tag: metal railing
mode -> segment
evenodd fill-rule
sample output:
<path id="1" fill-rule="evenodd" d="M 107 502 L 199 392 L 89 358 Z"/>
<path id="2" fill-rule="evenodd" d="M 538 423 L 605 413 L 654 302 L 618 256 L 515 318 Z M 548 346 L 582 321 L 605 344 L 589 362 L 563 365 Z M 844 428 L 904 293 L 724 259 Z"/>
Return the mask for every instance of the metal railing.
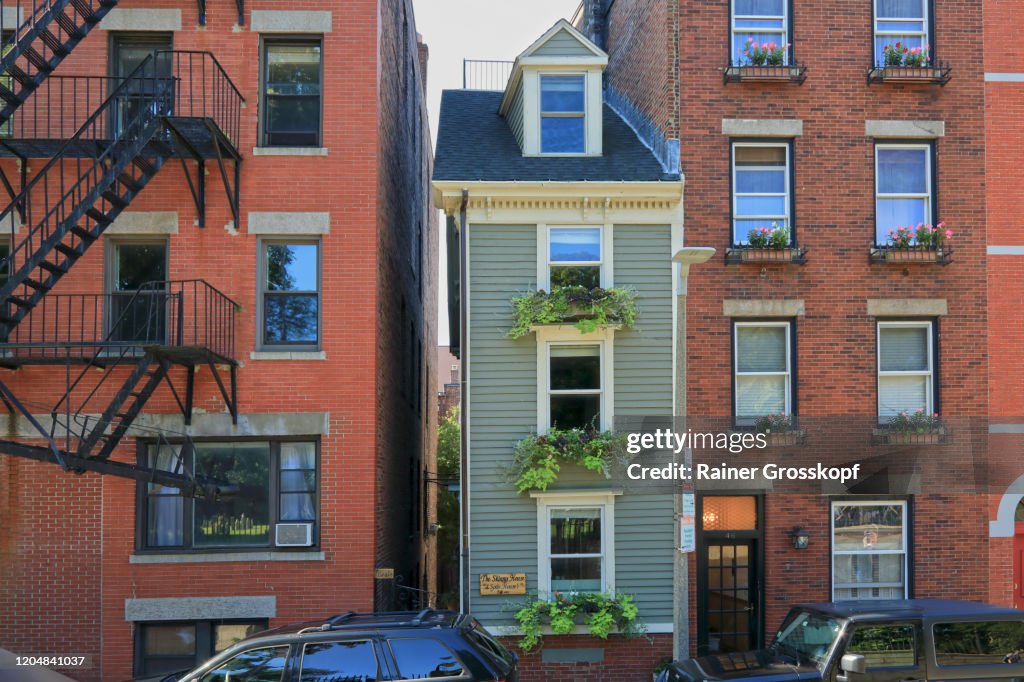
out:
<path id="1" fill-rule="evenodd" d="M 147 346 L 205 349 L 226 360 L 235 359 L 235 316 L 238 304 L 205 281 L 196 279 L 151 282 L 134 291 L 112 292 L 93 294 L 52 294 L 44 297 L 39 304 L 0 344 L 0 362 L 27 364 L 89 359 L 97 352 L 108 353 L 118 349 L 137 349 Z"/>
<path id="2" fill-rule="evenodd" d="M 107 106 L 123 110 L 141 102 L 147 102 L 163 81 L 173 80 L 173 90 L 165 115 L 212 120 L 232 144 L 237 146 L 240 132 L 241 110 L 245 100 L 214 55 L 203 51 L 157 51 L 153 56 L 152 65 L 127 77 L 80 75 L 52 75 L 40 84 L 32 95 L 6 123 L 0 126 L 0 140 L 67 140 L 75 136 L 98 110 L 104 107 L 115 93 L 120 92 L 119 100 Z M 96 121 L 95 132 L 97 139 L 107 139 L 118 135 L 118 117 L 117 112 Z"/>
<path id="3" fill-rule="evenodd" d="M 474 90 L 484 90 L 497 91 L 504 90 L 511 74 L 514 62 L 505 60 L 475 60 L 463 59 L 463 89 Z"/>

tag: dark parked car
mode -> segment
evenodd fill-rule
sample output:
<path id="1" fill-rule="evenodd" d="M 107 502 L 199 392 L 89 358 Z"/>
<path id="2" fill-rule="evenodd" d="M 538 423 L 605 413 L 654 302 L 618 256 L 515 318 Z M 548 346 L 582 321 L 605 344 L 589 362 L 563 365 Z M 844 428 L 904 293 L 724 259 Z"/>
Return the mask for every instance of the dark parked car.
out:
<path id="1" fill-rule="evenodd" d="M 420 612 L 394 612 L 370 614 L 346 613 L 315 622 L 302 623 L 260 632 L 235 644 L 194 670 L 151 679 L 173 682 L 364 682 L 431 679 L 464 682 L 517 682 L 517 657 L 496 640 L 470 615 L 428 609 Z"/>
<path id="2" fill-rule="evenodd" d="M 798 605 L 791 609 L 767 649 L 747 652 L 720 653 L 674 663 L 657 677 L 658 682 L 705 682 L 746 679 L 761 682 L 823 681 L 828 682 L 924 682 L 928 680 L 1024 680 L 1024 611 L 962 601 L 921 599 L 893 601 L 871 600 Z"/>

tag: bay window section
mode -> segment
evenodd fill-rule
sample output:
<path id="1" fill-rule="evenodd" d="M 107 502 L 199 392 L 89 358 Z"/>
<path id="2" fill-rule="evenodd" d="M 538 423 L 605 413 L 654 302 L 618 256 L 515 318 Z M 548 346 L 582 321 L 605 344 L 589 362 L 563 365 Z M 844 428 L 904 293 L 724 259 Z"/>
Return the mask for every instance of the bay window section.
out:
<path id="1" fill-rule="evenodd" d="M 832 552 L 833 556 L 832 579 L 833 584 L 832 597 L 833 601 L 859 599 L 907 599 L 907 560 L 908 534 L 907 505 L 906 501 L 834 501 L 832 505 Z"/>
<path id="2" fill-rule="evenodd" d="M 734 396 L 734 414 L 740 424 L 753 424 L 757 417 L 792 413 L 791 323 L 787 321 L 774 322 L 735 322 L 734 332 Z"/>
<path id="3" fill-rule="evenodd" d="M 890 245 L 897 228 L 910 227 L 916 230 L 920 224 L 934 224 L 932 150 L 929 144 L 910 144 L 906 145 L 876 145 L 876 246 Z"/>
<path id="4" fill-rule="evenodd" d="M 602 348 L 600 344 L 573 345 L 565 344 L 550 344 L 549 349 L 549 380 L 548 384 L 549 422 L 546 426 L 561 429 L 577 428 L 584 429 L 600 429 L 603 393 L 602 386 Z"/>
<path id="5" fill-rule="evenodd" d="M 549 250 L 548 257 L 550 286 L 551 290 L 566 286 L 581 286 L 589 290 L 599 287 L 602 283 L 602 229 L 598 227 L 551 227 L 549 231 L 548 238 Z"/>
<path id="6" fill-rule="evenodd" d="M 928 321 L 880 322 L 878 328 L 878 414 L 880 419 L 887 419 L 905 412 L 910 416 L 919 411 L 931 416 L 935 411 L 934 384 L 934 352 L 932 323 Z"/>
<path id="7" fill-rule="evenodd" d="M 156 469 L 180 473 L 187 469 L 198 475 L 238 486 L 238 493 L 217 500 L 185 498 L 179 490 L 156 484 L 140 484 L 140 534 L 138 545 L 142 550 L 211 550 L 263 548 L 274 545 L 274 525 L 279 522 L 306 522 L 315 524 L 317 520 L 319 472 L 316 442 L 241 441 L 220 443 L 200 442 L 185 452 L 183 462 L 178 457 L 179 445 L 147 445 L 142 456 Z"/>

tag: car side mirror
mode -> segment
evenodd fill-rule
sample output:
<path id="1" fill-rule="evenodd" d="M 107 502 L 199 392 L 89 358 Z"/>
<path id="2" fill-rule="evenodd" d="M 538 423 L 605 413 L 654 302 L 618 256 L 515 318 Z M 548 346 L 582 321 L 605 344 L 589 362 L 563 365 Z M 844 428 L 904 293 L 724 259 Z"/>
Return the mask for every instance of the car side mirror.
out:
<path id="1" fill-rule="evenodd" d="M 866 660 L 864 656 L 860 654 L 846 654 L 842 656 L 840 664 L 841 669 L 847 673 L 855 673 L 862 674 L 866 672 Z"/>

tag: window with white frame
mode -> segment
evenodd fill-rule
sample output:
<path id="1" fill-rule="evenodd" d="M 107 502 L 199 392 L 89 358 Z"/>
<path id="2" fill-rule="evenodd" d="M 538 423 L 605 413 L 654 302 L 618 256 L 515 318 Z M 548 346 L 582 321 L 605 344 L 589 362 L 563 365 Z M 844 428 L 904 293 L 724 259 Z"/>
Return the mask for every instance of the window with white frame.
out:
<path id="1" fill-rule="evenodd" d="M 934 361 L 933 324 L 929 321 L 878 322 L 878 413 L 880 417 L 892 417 L 907 411 L 909 415 L 921 410 L 929 415 L 934 414 Z"/>
<path id="2" fill-rule="evenodd" d="M 588 289 L 593 289 L 602 285 L 602 227 L 550 227 L 548 234 L 548 260 L 550 289 L 566 286 L 582 286 Z"/>
<path id="3" fill-rule="evenodd" d="M 735 414 L 736 418 L 749 420 L 768 415 L 792 413 L 791 323 L 787 321 L 769 322 L 734 322 Z"/>
<path id="4" fill-rule="evenodd" d="M 548 347 L 548 423 L 544 426 L 562 429 L 577 428 L 602 428 L 603 372 L 603 344 L 551 343 Z"/>
<path id="5" fill-rule="evenodd" d="M 752 230 L 781 228 L 789 230 L 789 240 L 792 244 L 791 219 L 791 192 L 790 145 L 786 143 L 734 142 L 732 146 L 733 188 L 733 242 L 737 245 L 747 244 Z"/>
<path id="6" fill-rule="evenodd" d="M 757 44 L 759 49 L 768 44 L 774 44 L 783 50 L 783 63 L 788 65 L 789 59 L 788 39 L 789 33 L 788 0 L 732 0 L 731 7 L 732 64 L 739 66 L 752 64 L 752 60 L 748 54 L 753 44 Z"/>
<path id="7" fill-rule="evenodd" d="M 930 51 L 929 26 L 930 0 L 874 0 L 874 57 L 876 66 L 883 66 L 885 62 L 884 54 L 886 46 L 895 47 L 898 42 L 901 49 Z"/>
<path id="8" fill-rule="evenodd" d="M 836 601 L 856 599 L 907 599 L 907 556 L 908 538 L 907 505 L 906 501 L 833 501 L 831 510 L 833 559 L 832 578 L 832 599 Z"/>
<path id="9" fill-rule="evenodd" d="M 556 592 L 569 593 L 614 593 L 614 496 L 618 493 L 610 492 L 584 493 L 538 493 L 538 585 L 540 593 L 549 597 Z"/>
<path id="10" fill-rule="evenodd" d="M 586 152 L 586 76 L 582 74 L 540 75 L 540 127 L 541 153 L 549 154 L 582 154 Z"/>
<path id="11" fill-rule="evenodd" d="M 930 144 L 880 144 L 875 147 L 876 181 L 876 245 L 883 246 L 891 242 L 892 234 L 897 228 L 910 226 L 916 229 L 919 224 L 933 224 L 932 167 L 932 148 Z"/>

